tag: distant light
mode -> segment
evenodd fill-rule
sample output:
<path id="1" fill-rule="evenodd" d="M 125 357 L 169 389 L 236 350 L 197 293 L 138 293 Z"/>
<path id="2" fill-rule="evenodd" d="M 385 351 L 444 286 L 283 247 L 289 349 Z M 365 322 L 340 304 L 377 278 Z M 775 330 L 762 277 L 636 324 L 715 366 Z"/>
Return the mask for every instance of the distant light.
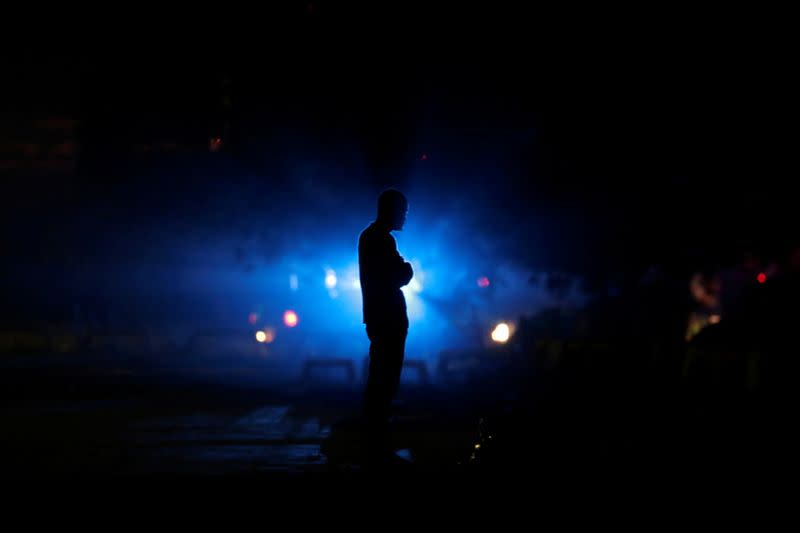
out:
<path id="1" fill-rule="evenodd" d="M 492 340 L 498 343 L 504 343 L 508 341 L 510 337 L 510 330 L 509 326 L 505 323 L 499 323 L 494 329 L 491 334 Z"/>
<path id="2" fill-rule="evenodd" d="M 337 284 L 337 278 L 335 273 L 332 269 L 328 269 L 325 278 L 325 286 L 329 289 L 334 289 Z"/>
<path id="3" fill-rule="evenodd" d="M 209 150 L 214 153 L 219 152 L 222 146 L 222 138 L 220 137 L 214 137 L 210 139 L 209 144 Z"/>
<path id="4" fill-rule="evenodd" d="M 300 320 L 297 315 L 294 311 L 286 310 L 283 316 L 284 323 L 286 326 L 291 328 L 296 326 Z"/>
<path id="5" fill-rule="evenodd" d="M 422 292 L 423 288 L 421 283 L 416 279 L 418 278 L 412 278 L 408 285 L 409 289 L 414 292 L 418 293 Z"/>
<path id="6" fill-rule="evenodd" d="M 757 281 L 761 284 L 765 283 L 767 280 L 767 275 L 763 272 L 762 272 L 757 275 Z"/>
<path id="7" fill-rule="evenodd" d="M 481 448 L 481 444 L 480 443 L 476 443 L 474 446 L 475 449 L 479 449 Z"/>
<path id="8" fill-rule="evenodd" d="M 709 323 L 712 324 L 717 324 L 720 322 L 721 318 L 719 314 L 711 314 L 709 318 Z"/>
<path id="9" fill-rule="evenodd" d="M 264 335 L 264 340 L 263 342 L 267 343 L 271 343 L 275 340 L 276 334 L 274 328 L 268 328 L 264 330 L 265 337 Z"/>
<path id="10" fill-rule="evenodd" d="M 298 290 L 299 282 L 298 283 L 298 278 L 296 274 L 291 274 L 289 280 L 289 285 L 291 290 L 294 291 Z"/>
<path id="11" fill-rule="evenodd" d="M 486 288 L 490 285 L 490 281 L 487 277 L 483 276 L 484 277 L 480 277 L 477 281 L 477 285 L 481 288 Z"/>
<path id="12" fill-rule="evenodd" d="M 264 343 L 266 341 L 267 337 L 266 332 L 260 330 L 256 332 L 255 336 L 256 340 L 260 343 Z"/>
<path id="13" fill-rule="evenodd" d="M 428 159 L 428 155 L 426 153 L 422 153 L 420 157 L 420 160 L 425 161 Z"/>
<path id="14" fill-rule="evenodd" d="M 259 317 L 257 313 L 253 312 L 251 312 L 248 316 L 248 321 L 251 325 L 255 325 L 258 320 Z"/>

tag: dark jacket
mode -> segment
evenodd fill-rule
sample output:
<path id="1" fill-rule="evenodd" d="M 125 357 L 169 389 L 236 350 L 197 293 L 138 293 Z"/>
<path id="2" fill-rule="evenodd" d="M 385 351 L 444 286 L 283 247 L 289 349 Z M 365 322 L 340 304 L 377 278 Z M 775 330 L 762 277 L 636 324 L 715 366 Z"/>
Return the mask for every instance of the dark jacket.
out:
<path id="1" fill-rule="evenodd" d="M 413 270 L 410 264 L 403 259 L 397 250 L 396 242 L 389 230 L 374 222 L 361 233 L 358 246 L 360 279 L 363 305 L 363 322 L 367 324 L 377 324 L 408 327 L 406 304 L 401 288 L 409 283 L 413 276 Z"/>

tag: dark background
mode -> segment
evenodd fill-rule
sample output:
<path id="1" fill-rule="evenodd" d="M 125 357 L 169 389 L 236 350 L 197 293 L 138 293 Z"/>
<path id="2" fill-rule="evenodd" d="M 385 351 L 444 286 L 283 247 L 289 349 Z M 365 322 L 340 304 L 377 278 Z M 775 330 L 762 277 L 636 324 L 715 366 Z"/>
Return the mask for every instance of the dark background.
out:
<path id="1" fill-rule="evenodd" d="M 358 233 L 373 217 L 375 196 L 385 187 L 399 187 L 411 198 L 409 254 L 438 228 L 449 228 L 440 256 L 462 267 L 471 283 L 501 264 L 513 265 L 517 284 L 491 284 L 507 294 L 540 282 L 553 293 L 574 277 L 593 299 L 584 318 L 592 326 L 581 334 L 574 314 L 564 335 L 554 316 L 543 314 L 517 336 L 510 360 L 558 371 L 515 375 L 518 396 L 501 389 L 510 375 L 480 366 L 462 385 L 408 393 L 406 410 L 426 415 L 447 403 L 472 432 L 479 414 L 508 412 L 497 405 L 509 394 L 523 415 L 490 417 L 499 440 L 540 423 L 538 408 L 554 398 L 572 398 L 569 408 L 544 409 L 545 425 L 569 415 L 586 429 L 597 418 L 617 458 L 675 444 L 652 445 L 664 435 L 630 430 L 642 418 L 691 442 L 711 411 L 718 420 L 769 420 L 775 404 L 744 401 L 734 386 L 728 410 L 714 411 L 691 394 L 716 392 L 715 378 L 686 378 L 690 350 L 733 345 L 764 355 L 766 375 L 779 375 L 781 346 L 794 319 L 792 286 L 767 283 L 764 295 L 748 296 L 759 274 L 789 276 L 797 238 L 793 189 L 796 110 L 792 35 L 784 13 L 722 9 L 553 9 L 476 4 L 354 3 L 316 1 L 278 3 L 249 13 L 213 3 L 174 13 L 141 9 L 60 14 L 8 13 L 11 26 L 3 41 L 0 93 L 0 236 L 3 346 L 8 417 L 21 450 L 47 440 L 54 426 L 25 410 L 42 403 L 56 410 L 87 398 L 109 401 L 138 394 L 141 379 L 155 399 L 142 418 L 200 409 L 170 384 L 151 385 L 151 371 L 168 367 L 214 374 L 234 364 L 194 360 L 190 343 L 141 360 L 91 347 L 102 336 L 120 335 L 120 320 L 130 328 L 178 323 L 203 330 L 209 320 L 190 313 L 218 304 L 221 295 L 296 256 L 321 269 L 329 248 L 348 255 Z M 213 397 L 237 416 L 257 406 L 291 405 L 292 417 L 315 412 L 321 428 L 342 413 L 319 415 L 332 393 L 260 384 L 248 397 L 216 388 Z M 718 313 L 719 307 L 692 300 L 688 284 L 695 273 L 710 287 L 727 274 L 721 326 L 707 329 L 701 348 L 684 343 L 689 312 Z M 549 349 L 556 344 L 600 339 L 613 345 L 597 360 L 591 348 Z M 194 268 L 210 272 L 178 299 L 169 291 Z M 85 435 L 111 434 L 128 415 L 113 411 Z M 84 464 L 85 442 L 77 439 L 58 469 Z M 253 308 L 233 297 L 235 318 L 252 344 L 252 333 L 244 321 Z M 474 297 L 455 290 L 437 309 L 464 309 Z M 306 345 L 323 331 L 297 327 L 292 347 Z M 583 402 L 617 415 L 607 420 L 573 407 Z M 116 454 L 91 465 L 101 472 L 113 471 L 121 459 Z M 263 286 L 287 285 L 282 271 L 259 279 Z M 630 399 L 647 388 L 665 393 L 650 402 Z M 333 393 L 350 410 L 357 402 L 357 392 Z M 64 330 L 72 337 L 68 348 L 53 349 Z M 709 444 L 732 433 L 705 429 Z M 132 437 L 124 435 L 111 449 L 126 449 Z M 486 298 L 478 310 L 495 312 Z M 129 471 L 149 471 L 135 460 Z M 425 287 L 431 302 L 438 287 Z"/>

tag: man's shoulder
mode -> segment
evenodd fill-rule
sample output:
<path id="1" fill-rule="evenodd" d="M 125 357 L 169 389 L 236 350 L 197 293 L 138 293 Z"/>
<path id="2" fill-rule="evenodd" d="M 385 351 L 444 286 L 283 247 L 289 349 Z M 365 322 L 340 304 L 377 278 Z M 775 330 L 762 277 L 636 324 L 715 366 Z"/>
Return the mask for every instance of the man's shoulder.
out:
<path id="1" fill-rule="evenodd" d="M 372 229 L 372 225 L 365 227 L 360 233 L 358 239 L 359 247 L 371 240 L 373 231 Z"/>
<path id="2" fill-rule="evenodd" d="M 387 232 L 382 230 L 373 222 L 360 233 L 359 240 L 359 245 L 366 244 L 373 245 L 383 243 L 395 243 L 393 236 Z"/>
<path id="3" fill-rule="evenodd" d="M 360 232 L 359 240 L 366 239 L 364 238 L 369 238 L 370 235 L 374 233 L 374 223 L 371 223 Z"/>

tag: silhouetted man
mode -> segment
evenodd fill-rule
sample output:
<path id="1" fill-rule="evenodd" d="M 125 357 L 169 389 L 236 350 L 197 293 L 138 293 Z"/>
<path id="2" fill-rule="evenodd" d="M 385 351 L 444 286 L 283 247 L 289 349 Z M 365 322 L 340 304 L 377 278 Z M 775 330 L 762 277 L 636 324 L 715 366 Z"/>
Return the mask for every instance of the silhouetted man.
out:
<path id="1" fill-rule="evenodd" d="M 401 290 L 413 277 L 413 267 L 398 254 L 395 240 L 390 231 L 403 229 L 408 209 L 408 202 L 404 195 L 397 190 L 389 189 L 379 195 L 377 219 L 361 233 L 358 244 L 360 277 L 363 306 L 363 320 L 370 343 L 369 360 L 369 371 L 364 400 L 364 412 L 367 423 L 370 451 L 374 460 L 376 454 L 391 454 L 388 444 L 387 426 L 392 401 L 398 389 L 403 363 L 408 324 L 405 298 Z"/>

